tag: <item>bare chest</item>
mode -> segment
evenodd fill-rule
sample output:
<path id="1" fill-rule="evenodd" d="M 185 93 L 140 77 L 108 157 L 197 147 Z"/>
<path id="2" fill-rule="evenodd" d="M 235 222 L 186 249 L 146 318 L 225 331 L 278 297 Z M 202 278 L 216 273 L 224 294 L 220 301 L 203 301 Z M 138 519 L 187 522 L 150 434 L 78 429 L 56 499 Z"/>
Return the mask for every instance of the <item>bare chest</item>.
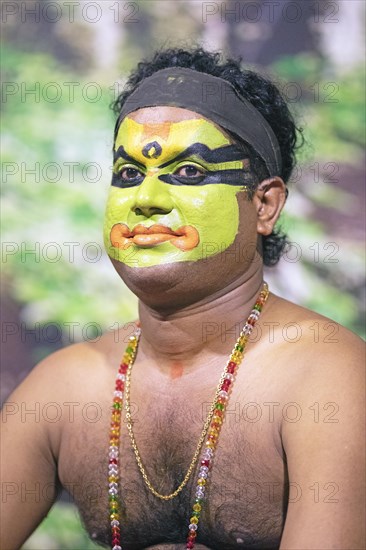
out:
<path id="1" fill-rule="evenodd" d="M 234 390 L 227 410 L 206 492 L 207 497 L 200 518 L 197 542 L 203 547 L 233 549 L 278 548 L 284 521 L 286 494 L 286 472 L 283 460 L 277 450 L 275 442 L 276 423 L 269 421 L 269 414 L 248 388 L 245 401 Z M 168 398 L 159 392 L 147 393 L 145 389 L 132 395 L 131 410 L 136 441 L 150 481 L 158 492 L 168 494 L 175 490 L 183 479 L 192 460 L 210 403 L 209 394 L 194 392 L 194 399 L 188 399 L 189 392 L 177 392 Z M 197 482 L 197 467 L 193 472 L 185 488 L 172 500 L 164 501 L 157 498 L 149 491 L 137 466 L 125 422 L 123 422 L 121 432 L 121 471 L 120 494 L 122 502 L 122 546 L 128 550 L 148 548 L 184 548 Z M 74 498 L 90 536 L 101 543 L 109 544 L 107 460 L 110 401 L 104 398 L 100 403 L 100 414 L 97 422 L 76 422 L 65 431 L 59 462 L 59 479 Z"/>

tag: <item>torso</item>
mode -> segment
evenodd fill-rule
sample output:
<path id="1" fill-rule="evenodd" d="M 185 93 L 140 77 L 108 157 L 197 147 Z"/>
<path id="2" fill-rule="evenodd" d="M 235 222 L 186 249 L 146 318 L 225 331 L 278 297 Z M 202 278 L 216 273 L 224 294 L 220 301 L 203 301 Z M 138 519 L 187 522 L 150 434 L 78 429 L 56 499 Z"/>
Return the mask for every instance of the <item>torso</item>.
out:
<path id="1" fill-rule="evenodd" d="M 201 516 L 198 541 L 207 548 L 257 548 L 278 548 L 284 518 L 284 494 L 285 474 L 282 460 L 273 441 L 275 435 L 267 418 L 264 422 L 250 423 L 240 418 L 241 403 L 233 399 L 229 408 L 234 414 L 229 414 L 222 431 L 210 482 L 206 510 Z M 188 485 L 175 499 L 166 502 L 158 499 L 148 491 L 137 468 L 125 424 L 121 436 L 121 491 L 125 519 L 122 524 L 124 548 L 130 549 L 148 548 L 160 544 L 176 543 L 175 548 L 184 548 L 193 501 L 196 476 L 192 476 Z M 189 407 L 181 400 L 170 406 L 168 414 L 162 415 L 163 404 L 156 398 L 134 416 L 140 421 L 134 425 L 142 458 L 154 484 L 161 492 L 170 492 L 176 488 L 177 480 L 182 480 L 190 462 L 202 428 L 202 406 L 196 401 Z M 96 425 L 91 424 L 80 434 L 75 433 L 60 458 L 59 466 L 61 482 L 81 484 L 82 491 L 76 491 L 74 496 L 90 536 L 98 541 L 108 543 L 109 531 L 107 515 L 107 448 L 108 420 Z"/>
<path id="2" fill-rule="evenodd" d="M 210 479 L 208 499 L 201 517 L 197 542 L 208 548 L 278 548 L 284 521 L 286 495 L 286 471 L 281 450 L 278 413 L 270 422 L 270 406 L 263 403 L 279 402 L 279 396 L 268 387 L 257 389 L 252 376 L 248 376 L 252 364 L 247 360 L 237 380 L 231 396 Z M 210 391 L 206 387 L 200 396 L 199 384 L 181 379 L 170 384 L 169 398 L 162 387 L 153 391 L 146 383 L 139 383 L 137 377 L 144 367 L 136 362 L 133 373 L 132 408 L 135 436 L 146 468 L 153 483 L 160 492 L 168 493 L 174 490 L 186 473 L 202 430 L 203 423 L 220 375 L 221 364 Z M 97 394 L 93 399 L 99 406 L 85 404 L 79 407 L 74 421 L 64 433 L 59 460 L 59 477 L 64 486 L 72 493 L 90 535 L 94 539 L 107 545 L 109 538 L 107 491 L 107 455 L 110 408 L 113 386 L 113 375 L 108 393 L 104 391 L 102 400 Z M 148 491 L 138 470 L 125 423 L 121 435 L 121 490 L 124 519 L 122 526 L 124 548 L 139 549 L 167 544 L 166 548 L 184 548 L 194 496 L 196 475 L 192 475 L 188 484 L 178 496 L 169 502 L 159 500 Z M 97 422 L 92 421 L 96 410 L 102 414 Z"/>
<path id="3" fill-rule="evenodd" d="M 295 400 L 296 370 L 301 359 L 296 348 L 283 341 L 268 347 L 268 334 L 248 350 L 235 382 L 221 432 L 210 479 L 207 500 L 200 518 L 196 549 L 278 549 L 285 520 L 288 489 L 286 461 L 281 441 L 281 428 L 284 407 Z M 153 379 L 148 375 L 155 367 L 137 356 L 132 373 L 131 403 L 136 440 L 149 476 L 156 489 L 163 493 L 171 493 L 184 477 L 196 447 L 207 411 L 225 363 L 221 356 L 210 368 L 171 379 L 159 375 Z M 97 353 L 101 363 L 96 378 L 92 372 L 83 398 L 73 422 L 64 423 L 58 463 L 60 482 L 72 493 L 88 532 L 92 539 L 108 546 L 110 538 L 108 515 L 107 459 L 110 413 L 115 378 L 124 343 L 112 344 L 110 339 Z M 121 528 L 123 548 L 130 550 L 153 548 L 184 549 L 192 507 L 197 476 L 195 472 L 181 493 L 171 501 L 159 500 L 149 492 L 138 469 L 124 421 L 121 433 L 121 447 L 120 451 L 122 512 Z M 100 414 L 97 421 L 88 420 L 97 409 Z M 297 410 L 286 409 L 289 419 Z M 303 413 L 312 404 L 301 404 Z M 294 365 L 290 364 L 289 357 L 295 357 Z M 84 418 L 80 413 L 84 406 Z"/>

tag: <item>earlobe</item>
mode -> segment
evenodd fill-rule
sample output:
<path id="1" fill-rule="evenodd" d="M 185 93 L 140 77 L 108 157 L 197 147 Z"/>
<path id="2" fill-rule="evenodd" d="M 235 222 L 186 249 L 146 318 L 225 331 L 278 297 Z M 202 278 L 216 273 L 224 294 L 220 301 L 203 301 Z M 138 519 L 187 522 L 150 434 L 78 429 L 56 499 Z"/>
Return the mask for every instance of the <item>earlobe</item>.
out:
<path id="1" fill-rule="evenodd" d="M 257 232 L 262 235 L 270 235 L 279 217 L 286 200 L 286 186 L 282 179 L 276 176 L 265 180 L 260 183 L 253 197 L 253 202 L 257 210 Z"/>

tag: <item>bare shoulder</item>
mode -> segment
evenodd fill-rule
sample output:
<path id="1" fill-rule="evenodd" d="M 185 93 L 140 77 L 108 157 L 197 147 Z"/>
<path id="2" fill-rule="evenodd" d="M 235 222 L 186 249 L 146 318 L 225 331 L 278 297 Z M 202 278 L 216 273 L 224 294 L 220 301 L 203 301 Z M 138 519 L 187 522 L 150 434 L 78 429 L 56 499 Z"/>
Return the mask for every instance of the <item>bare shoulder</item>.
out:
<path id="1" fill-rule="evenodd" d="M 329 446 L 331 439 L 328 432 L 337 437 L 334 443 L 334 453 L 343 437 L 345 445 L 350 445 L 349 438 L 351 433 L 354 440 L 352 446 L 356 445 L 363 440 L 363 423 L 359 419 L 364 418 L 365 398 L 364 392 L 365 382 L 365 345 L 362 339 L 348 329 L 329 319 L 312 311 L 277 297 L 273 296 L 266 314 L 263 320 L 269 324 L 277 322 L 273 335 L 273 343 L 271 357 L 278 367 L 277 374 L 283 389 L 282 395 L 286 403 L 293 403 L 293 411 L 297 411 L 296 422 L 282 422 L 282 433 L 284 446 L 287 453 L 293 444 L 311 445 L 310 441 L 320 441 L 314 434 L 325 437 Z"/>
<path id="2" fill-rule="evenodd" d="M 277 342 L 282 354 L 291 356 L 296 355 L 298 364 L 303 364 L 307 370 L 331 362 L 332 366 L 349 364 L 359 359 L 358 366 L 364 365 L 365 344 L 359 336 L 333 320 L 308 309 L 271 294 L 264 321 L 264 325 L 270 342 Z"/>
<path id="3" fill-rule="evenodd" d="M 332 320 L 281 298 L 272 295 L 261 318 L 261 334 L 259 352 L 261 357 L 266 356 L 272 383 L 278 386 L 280 394 L 286 402 L 298 402 L 302 409 L 310 410 L 310 415 L 319 415 L 310 408 L 314 405 L 324 409 L 323 417 L 333 410 L 355 408 L 361 411 L 364 405 L 365 363 L 365 344 L 359 336 Z"/>
<path id="4" fill-rule="evenodd" d="M 104 334 L 95 341 L 85 341 L 68 346 L 50 355 L 37 364 L 22 383 L 12 395 L 26 392 L 30 395 L 41 395 L 50 397 L 77 396 L 82 388 L 83 392 L 95 392 L 100 384 L 105 380 L 108 382 L 109 377 L 114 375 L 129 338 L 133 331 L 134 323 L 126 325 L 118 331 L 112 331 Z"/>
<path id="5" fill-rule="evenodd" d="M 66 421 L 70 414 L 70 408 L 76 403 L 81 407 L 83 403 L 102 402 L 105 396 L 110 396 L 119 363 L 133 328 L 132 324 L 118 331 L 109 332 L 100 337 L 97 341 L 82 342 L 68 346 L 50 355 L 36 365 L 28 375 L 9 397 L 3 406 L 3 414 L 7 421 L 23 423 L 34 422 L 40 426 L 44 425 L 46 438 L 50 439 L 55 455 L 57 455 L 63 429 L 68 425 Z"/>

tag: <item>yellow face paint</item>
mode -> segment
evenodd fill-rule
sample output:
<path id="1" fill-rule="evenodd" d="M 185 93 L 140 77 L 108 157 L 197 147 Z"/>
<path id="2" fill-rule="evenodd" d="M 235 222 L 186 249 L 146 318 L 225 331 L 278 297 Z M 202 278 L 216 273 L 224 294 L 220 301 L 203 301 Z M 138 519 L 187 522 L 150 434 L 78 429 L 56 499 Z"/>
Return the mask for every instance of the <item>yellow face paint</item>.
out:
<path id="1" fill-rule="evenodd" d="M 132 267 L 145 267 L 180 261 L 195 261 L 225 250 L 232 244 L 238 232 L 239 216 L 237 193 L 245 187 L 244 183 L 246 162 L 227 136 L 206 119 L 194 118 L 177 122 L 165 122 L 141 124 L 128 117 L 123 120 L 119 129 L 115 146 L 115 159 L 112 184 L 107 204 L 104 229 L 104 238 L 106 249 L 110 257 Z"/>

